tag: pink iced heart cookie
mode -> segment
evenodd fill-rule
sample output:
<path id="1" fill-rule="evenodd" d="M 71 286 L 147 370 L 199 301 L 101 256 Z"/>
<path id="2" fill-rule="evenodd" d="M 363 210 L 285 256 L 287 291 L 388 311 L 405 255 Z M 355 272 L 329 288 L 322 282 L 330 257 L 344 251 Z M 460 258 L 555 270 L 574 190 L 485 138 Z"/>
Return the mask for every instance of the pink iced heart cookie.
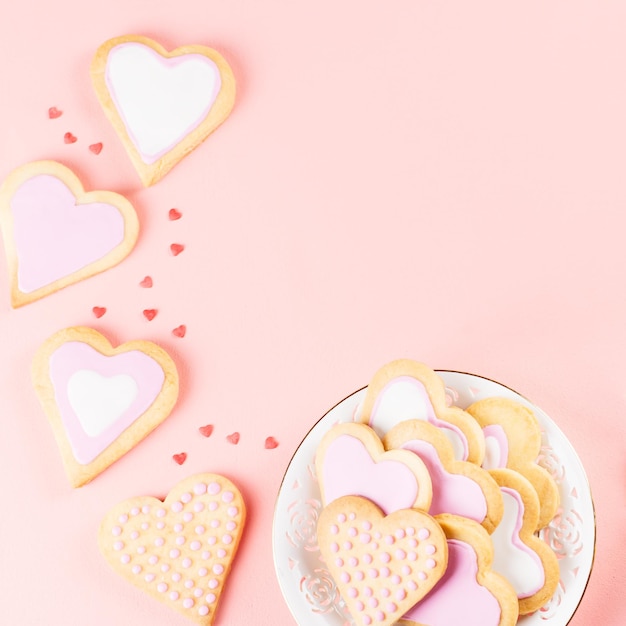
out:
<path id="1" fill-rule="evenodd" d="M 91 76 L 98 97 L 105 112 L 125 146 L 145 186 L 152 185 L 165 175 L 176 163 L 197 146 L 227 118 L 234 104 L 235 83 L 232 71 L 223 57 L 214 50 L 203 46 L 184 46 L 169 52 L 155 41 L 142 36 L 123 36 L 109 40 L 99 47 L 91 66 Z"/>
<path id="2" fill-rule="evenodd" d="M 433 370 L 421 363 L 406 359 L 400 359 L 389 363 L 378 370 L 368 386 L 366 396 L 355 419 L 369 425 L 382 437 L 397 424 L 406 420 L 424 420 L 441 429 L 452 445 L 456 459 L 480 464 L 484 456 L 485 444 L 481 430 L 469 414 L 456 406 L 447 406 L 443 381 Z"/>
<path id="3" fill-rule="evenodd" d="M 403 450 L 385 451 L 382 442 L 373 430 L 364 424 L 348 423 L 339 423 L 329 430 L 321 441 L 316 453 L 316 472 L 320 485 L 322 503 L 327 504 L 343 496 L 354 495 L 367 498 L 377 505 L 386 515 L 400 509 L 417 508 L 428 511 L 433 496 L 430 476 L 426 467 L 420 458 L 411 452 Z"/>
<path id="4" fill-rule="evenodd" d="M 109 511 L 101 525 L 98 538 L 100 550 L 114 571 L 134 585 L 202 626 L 209 626 L 213 623 L 223 590 L 239 545 L 245 523 L 246 511 L 242 495 L 232 482 L 220 475 L 207 473 L 189 477 L 178 484 L 163 501 L 150 497 L 137 497 L 121 503 Z"/>
<path id="5" fill-rule="evenodd" d="M 166 352 L 151 342 L 137 341 L 126 343 L 114 348 L 101 334 L 90 328 L 74 327 L 59 331 L 42 344 L 35 356 L 32 370 L 35 389 L 51 424 L 62 455 L 66 471 L 73 486 L 78 487 L 87 483 L 131 449 L 169 416 L 178 396 L 178 377 L 175 364 Z"/>
<path id="6" fill-rule="evenodd" d="M 117 264 L 129 254 L 137 239 L 139 227 L 136 213 L 128 200 L 116 193 L 105 191 L 85 192 L 81 183 L 71 170 L 53 160 L 28 163 L 11 172 L 0 189 L 0 223 L 2 227 L 11 281 L 11 306 L 18 307 L 43 297 L 55 291 L 101 272 Z"/>
<path id="7" fill-rule="evenodd" d="M 360 626 L 375 624 L 389 626 L 431 591 L 445 571 L 447 562 L 447 545 L 445 535 L 435 520 L 425 513 L 414 509 L 404 509 L 385 516 L 380 509 L 367 499 L 354 496 L 346 496 L 332 502 L 321 511 L 317 527 L 317 536 L 322 555 L 356 624 Z"/>
<path id="8" fill-rule="evenodd" d="M 435 624 L 439 626 L 512 626 L 518 622 L 518 603 L 514 590 L 506 579 L 492 571 L 493 549 L 490 539 L 486 532 L 475 523 L 464 518 L 451 515 L 440 515 L 435 518 L 445 532 L 448 545 L 448 561 L 446 572 L 431 592 L 420 602 L 408 610 L 399 624 L 410 626 L 420 626 L 426 624 Z"/>

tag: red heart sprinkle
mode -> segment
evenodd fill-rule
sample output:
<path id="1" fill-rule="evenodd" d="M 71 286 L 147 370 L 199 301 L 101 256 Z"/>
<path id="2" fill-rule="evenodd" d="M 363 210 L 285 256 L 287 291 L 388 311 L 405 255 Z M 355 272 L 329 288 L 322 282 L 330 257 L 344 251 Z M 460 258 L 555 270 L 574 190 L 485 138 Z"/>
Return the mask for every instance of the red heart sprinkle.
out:
<path id="1" fill-rule="evenodd" d="M 72 133 L 68 132 L 64 134 L 64 143 L 69 144 L 76 143 L 77 139 Z"/>
<path id="2" fill-rule="evenodd" d="M 210 424 L 200 427 L 198 429 L 200 433 L 201 434 L 205 437 L 210 437 L 213 432 L 214 428 L 214 426 Z"/>
<path id="3" fill-rule="evenodd" d="M 107 310 L 105 307 L 101 307 L 95 306 L 92 310 L 96 318 L 100 318 L 105 314 Z"/>
<path id="4" fill-rule="evenodd" d="M 49 119 L 56 119 L 60 117 L 63 113 L 64 112 L 60 110 L 55 107 L 51 107 L 48 109 L 48 113 Z"/>
<path id="5" fill-rule="evenodd" d="M 175 256 L 179 255 L 184 249 L 184 245 L 175 243 L 170 245 L 170 249 L 172 254 Z"/>
<path id="6" fill-rule="evenodd" d="M 172 457 L 175 462 L 179 465 L 181 465 L 185 462 L 187 458 L 187 454 L 183 452 L 183 453 L 178 454 L 174 454 Z"/>
<path id="7" fill-rule="evenodd" d="M 182 213 L 178 210 L 175 208 L 173 208 L 169 210 L 169 219 L 173 221 L 180 219 L 182 217 Z"/>
<path id="8" fill-rule="evenodd" d="M 182 338 L 185 336 L 186 332 L 186 326 L 184 325 L 180 325 L 172 330 L 172 334 L 176 336 L 177 337 Z"/>
<path id="9" fill-rule="evenodd" d="M 275 449 L 279 444 L 274 437 L 267 437 L 264 444 L 266 449 Z"/>
<path id="10" fill-rule="evenodd" d="M 89 145 L 89 150 L 96 155 L 100 154 L 101 151 L 104 145 L 100 142 L 93 144 Z"/>
<path id="11" fill-rule="evenodd" d="M 147 309 L 142 311 L 145 318 L 149 321 L 152 321 L 156 316 L 158 312 L 156 309 Z"/>
<path id="12" fill-rule="evenodd" d="M 151 277 L 149 276 L 145 276 L 139 284 L 141 287 L 146 288 L 151 288 L 153 285 L 153 281 Z"/>
<path id="13" fill-rule="evenodd" d="M 238 432 L 234 432 L 226 437 L 227 441 L 233 445 L 237 445 L 240 439 L 240 435 Z"/>

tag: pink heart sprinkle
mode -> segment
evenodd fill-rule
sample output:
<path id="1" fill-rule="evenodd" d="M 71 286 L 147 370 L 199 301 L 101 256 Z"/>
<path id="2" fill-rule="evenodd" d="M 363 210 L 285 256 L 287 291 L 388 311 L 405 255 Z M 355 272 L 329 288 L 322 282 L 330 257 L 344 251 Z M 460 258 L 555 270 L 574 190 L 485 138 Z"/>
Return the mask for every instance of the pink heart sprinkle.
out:
<path id="1" fill-rule="evenodd" d="M 105 307 L 101 307 L 95 306 L 92 310 L 96 318 L 100 318 L 105 314 L 107 310 Z"/>
<path id="2" fill-rule="evenodd" d="M 173 221 L 180 219 L 182 217 L 182 213 L 178 210 L 175 208 L 173 208 L 169 210 L 169 219 Z"/>
<path id="3" fill-rule="evenodd" d="M 144 318 L 145 317 L 148 321 L 152 321 L 156 316 L 158 312 L 156 309 L 147 309 L 143 311 Z"/>
<path id="4" fill-rule="evenodd" d="M 69 144 L 76 143 L 77 139 L 72 133 L 68 132 L 64 134 L 64 143 Z"/>
<path id="5" fill-rule="evenodd" d="M 174 454 L 172 457 L 175 462 L 179 465 L 181 465 L 185 462 L 187 458 L 187 454 L 183 452 L 184 453 Z"/>
<path id="6" fill-rule="evenodd" d="M 96 155 L 100 154 L 101 151 L 104 145 L 100 142 L 93 144 L 89 145 L 89 150 Z"/>
<path id="7" fill-rule="evenodd" d="M 275 438 L 270 436 L 271 437 L 267 437 L 264 444 L 266 449 L 275 449 L 279 444 L 276 440 Z"/>
<path id="8" fill-rule="evenodd" d="M 151 288 L 153 285 L 153 281 L 151 277 L 149 276 L 145 276 L 139 284 L 141 287 L 146 288 Z"/>
<path id="9" fill-rule="evenodd" d="M 227 441 L 233 445 L 237 445 L 240 439 L 240 435 L 238 432 L 234 432 L 226 437 Z"/>
<path id="10" fill-rule="evenodd" d="M 186 332 L 186 326 L 184 325 L 180 325 L 172 330 L 172 334 L 176 336 L 177 337 L 182 338 L 185 336 Z"/>
<path id="11" fill-rule="evenodd" d="M 184 249 L 184 245 L 176 243 L 170 245 L 170 248 L 171 252 L 174 256 L 178 256 Z"/>
<path id="12" fill-rule="evenodd" d="M 214 426 L 210 424 L 204 426 L 202 426 L 198 429 L 201 434 L 205 437 L 210 437 L 213 432 L 214 428 Z"/>
<path id="13" fill-rule="evenodd" d="M 51 107 L 48 109 L 48 113 L 49 119 L 56 119 L 60 117 L 63 113 L 64 112 L 60 110 L 55 107 Z"/>

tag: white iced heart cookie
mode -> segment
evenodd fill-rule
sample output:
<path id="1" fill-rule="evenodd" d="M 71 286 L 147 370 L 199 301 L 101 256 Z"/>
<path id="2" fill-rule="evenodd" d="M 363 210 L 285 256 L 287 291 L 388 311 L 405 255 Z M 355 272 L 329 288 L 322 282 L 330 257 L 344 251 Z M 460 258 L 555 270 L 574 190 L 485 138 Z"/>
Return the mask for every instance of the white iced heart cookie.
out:
<path id="1" fill-rule="evenodd" d="M 233 107 L 235 94 L 235 83 L 232 71 L 223 57 L 214 50 L 203 46 L 184 46 L 169 52 L 156 42 L 142 36 L 125 36 L 112 39 L 100 46 L 92 63 L 91 72 L 94 87 L 105 112 L 124 144 L 145 186 L 152 185 L 165 175 L 176 163 L 197 146 L 226 119 Z"/>

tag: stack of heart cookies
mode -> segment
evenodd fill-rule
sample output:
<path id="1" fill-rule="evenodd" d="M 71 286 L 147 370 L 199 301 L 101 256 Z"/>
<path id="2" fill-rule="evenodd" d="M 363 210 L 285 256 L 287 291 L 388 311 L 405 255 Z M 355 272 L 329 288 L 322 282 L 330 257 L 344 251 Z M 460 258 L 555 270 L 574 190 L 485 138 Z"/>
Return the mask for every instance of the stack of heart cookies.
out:
<path id="1" fill-rule="evenodd" d="M 541 443 L 540 425 L 530 408 L 505 398 L 483 398 L 464 410 L 449 403 L 443 382 L 428 366 L 407 359 L 388 363 L 375 374 L 352 422 L 336 424 L 325 434 L 317 450 L 315 463 L 323 507 L 318 521 L 317 535 L 321 553 L 356 625 L 455 626 L 509 626 L 543 606 L 555 592 L 560 577 L 555 552 L 536 535 L 555 516 L 559 501 L 558 487 L 548 472 L 537 464 Z"/>

